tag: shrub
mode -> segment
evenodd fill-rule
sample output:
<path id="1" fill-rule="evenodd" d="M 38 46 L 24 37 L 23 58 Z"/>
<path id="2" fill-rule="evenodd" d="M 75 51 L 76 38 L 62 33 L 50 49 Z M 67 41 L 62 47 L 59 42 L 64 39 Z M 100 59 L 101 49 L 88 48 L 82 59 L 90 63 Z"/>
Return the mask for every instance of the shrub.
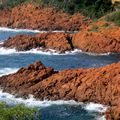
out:
<path id="1" fill-rule="evenodd" d="M 78 12 L 82 13 L 82 14 L 91 18 L 98 18 L 106 14 L 106 13 L 111 11 L 112 9 L 112 7 L 111 0 L 37 0 L 39 3 L 39 1 L 43 3 L 44 4 L 51 5 L 61 9 L 71 14 Z"/>
<path id="2" fill-rule="evenodd" d="M 32 0 L 6 0 L 0 5 L 0 9 L 9 8 L 9 9 L 21 4 L 26 2 L 30 2 Z"/>
<path id="3" fill-rule="evenodd" d="M 114 22 L 115 23 L 119 26 L 120 26 L 120 11 L 118 11 L 113 13 L 112 13 L 106 16 L 105 19 L 106 20 L 110 22 Z"/>
<path id="4" fill-rule="evenodd" d="M 0 120 L 35 120 L 35 118 L 37 114 L 38 111 L 34 108 L 30 108 L 26 107 L 23 105 L 19 105 L 13 106 L 11 107 L 6 105 L 5 103 L 1 102 L 0 103 Z"/>

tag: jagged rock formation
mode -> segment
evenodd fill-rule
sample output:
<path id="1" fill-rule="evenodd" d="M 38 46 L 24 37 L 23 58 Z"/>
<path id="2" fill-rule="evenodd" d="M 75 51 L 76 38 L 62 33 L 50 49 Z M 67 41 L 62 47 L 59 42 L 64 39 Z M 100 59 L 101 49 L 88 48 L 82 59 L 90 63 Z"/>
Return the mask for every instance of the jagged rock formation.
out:
<path id="1" fill-rule="evenodd" d="M 61 53 L 65 53 L 65 51 L 70 51 L 76 48 L 86 52 L 97 53 L 99 53 L 98 54 L 111 52 L 112 53 L 120 53 L 120 28 L 116 26 L 112 23 L 110 23 L 103 21 L 99 21 L 83 29 L 79 32 L 75 34 L 61 33 L 53 33 L 47 32 L 49 33 L 44 33 L 38 34 L 34 36 L 27 35 L 23 35 L 17 36 L 10 38 L 6 41 L 4 43 L 2 46 L 8 48 L 16 48 L 16 50 L 21 51 L 29 50 L 33 48 L 43 48 L 44 51 L 49 49 L 53 49 L 60 52 Z"/>
<path id="2" fill-rule="evenodd" d="M 2 46 L 8 48 L 16 48 L 16 50 L 21 51 L 29 50 L 35 48 L 36 48 L 39 50 L 41 47 L 43 51 L 44 49 L 45 51 L 49 49 L 53 49 L 62 53 L 66 52 L 64 51 L 69 51 L 73 49 L 72 42 L 71 44 L 72 40 L 72 35 L 67 34 L 63 33 L 41 33 L 43 34 L 38 34 L 34 36 L 26 35 L 21 35 L 14 37 L 10 38 L 6 41 L 4 43 Z"/>
<path id="3" fill-rule="evenodd" d="M 45 67 L 41 62 L 37 62 L 33 64 L 32 64 L 25 68 L 21 68 L 18 72 L 10 75 L 4 76 L 0 78 L 0 84 L 4 90 L 5 91 L 20 95 L 21 96 L 25 96 L 29 94 L 33 94 L 36 98 L 43 99 L 45 98 L 53 100 L 63 99 L 64 100 L 68 100 L 72 99 L 77 101 L 90 102 L 102 103 L 103 104 L 111 106 L 106 114 L 108 119 L 112 119 L 112 117 L 116 120 L 120 119 L 119 118 L 120 110 L 120 86 L 119 88 L 120 82 L 120 62 L 105 66 L 106 67 L 97 68 L 81 69 L 83 68 L 77 69 L 71 69 L 59 71 L 54 71 L 54 69 L 50 67 Z"/>
<path id="4" fill-rule="evenodd" d="M 88 27 L 84 29 L 75 35 L 73 39 L 73 46 L 79 48 L 84 51 L 86 52 L 99 53 L 105 53 L 109 52 L 120 53 L 120 28 L 113 25 L 113 24 L 105 22 L 106 21 L 98 21 L 97 23 L 93 23 L 93 25 L 91 25 Z"/>
<path id="5" fill-rule="evenodd" d="M 49 7 L 45 7 L 36 5 L 30 3 L 28 4 L 24 4 L 16 7 L 10 10 L 4 10 L 0 11 L 0 26 L 6 27 L 19 28 L 31 29 L 46 30 L 57 30 L 74 31 L 78 30 L 77 31 L 86 26 L 92 21 L 89 19 L 79 14 L 70 15 L 54 8 Z"/>

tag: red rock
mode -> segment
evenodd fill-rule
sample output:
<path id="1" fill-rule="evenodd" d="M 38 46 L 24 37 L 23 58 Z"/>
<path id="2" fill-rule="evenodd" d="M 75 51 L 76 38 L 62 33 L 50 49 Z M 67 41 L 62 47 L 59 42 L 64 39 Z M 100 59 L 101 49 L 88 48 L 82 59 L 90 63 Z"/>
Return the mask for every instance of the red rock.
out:
<path id="1" fill-rule="evenodd" d="M 73 16 L 63 12 L 63 11 L 58 10 L 54 8 L 48 7 L 46 7 L 35 5 L 31 3 L 27 4 L 24 4 L 16 7 L 11 10 L 6 10 L 0 11 L 0 26 L 5 26 L 15 28 L 35 29 L 44 30 L 58 30 L 77 31 L 82 28 L 88 25 L 91 21 L 87 18 L 79 14 L 77 14 L 73 15 Z"/>
<path id="2" fill-rule="evenodd" d="M 107 118 L 111 120 L 113 116 L 114 120 L 119 120 L 120 108 L 120 62 L 105 66 L 100 68 L 78 69 L 73 69 L 58 71 L 54 71 L 53 68 L 47 68 L 41 63 L 38 62 L 31 65 L 26 68 L 21 69 L 16 73 L 10 75 L 4 76 L 0 78 L 0 84 L 6 92 L 16 93 L 20 95 L 27 95 L 32 94 L 37 98 L 41 99 L 48 98 L 46 99 L 56 100 L 61 99 L 68 100 L 72 99 L 78 101 L 88 102 L 92 102 L 104 104 L 110 106 L 110 108 L 106 114 Z"/>
<path id="3" fill-rule="evenodd" d="M 4 43 L 2 46 L 8 48 L 16 48 L 16 50 L 21 51 L 29 50 L 35 48 L 39 49 L 39 48 L 43 47 L 42 48 L 46 50 L 49 49 L 53 49 L 62 53 L 66 52 L 64 51 L 69 51 L 73 49 L 73 47 L 71 43 L 72 39 L 72 36 L 68 34 L 62 33 L 41 33 L 43 34 L 38 34 L 34 36 L 26 35 L 19 35 L 15 37 L 10 38 L 6 41 Z"/>
<path id="4" fill-rule="evenodd" d="M 115 26 L 112 24 L 105 22 L 107 23 L 100 21 L 96 22 L 98 23 L 93 23 L 93 25 L 91 25 L 88 27 L 84 29 L 75 35 L 74 34 L 73 42 L 73 46 L 82 50 L 82 51 L 96 53 L 105 53 L 110 52 L 119 53 L 120 51 L 120 28 Z M 108 26 L 104 26 L 106 25 L 108 24 Z"/>

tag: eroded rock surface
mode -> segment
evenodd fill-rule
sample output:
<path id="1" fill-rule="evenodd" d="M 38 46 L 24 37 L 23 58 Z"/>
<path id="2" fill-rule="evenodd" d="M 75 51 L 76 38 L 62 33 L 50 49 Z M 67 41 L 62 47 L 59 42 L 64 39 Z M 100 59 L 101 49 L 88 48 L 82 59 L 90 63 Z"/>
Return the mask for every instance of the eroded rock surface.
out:
<path id="1" fill-rule="evenodd" d="M 111 52 L 109 53 L 120 53 L 120 28 L 114 25 L 113 23 L 109 23 L 101 20 L 83 29 L 79 32 L 75 34 L 66 33 L 58 32 L 52 33 L 54 32 L 50 32 L 38 34 L 34 36 L 26 35 L 20 35 L 10 38 L 7 41 L 6 40 L 2 46 L 8 48 L 16 48 L 16 50 L 20 51 L 24 51 L 29 50 L 35 48 L 42 48 L 44 49 L 41 49 L 45 51 L 49 49 L 53 49 L 60 52 L 61 53 L 65 53 L 66 51 L 70 51 L 76 48 L 79 49 L 80 49 L 85 52 L 97 53 L 98 54 Z"/>
<path id="2" fill-rule="evenodd" d="M 82 51 L 96 53 L 105 53 L 109 52 L 120 53 L 120 28 L 118 27 L 116 27 L 110 23 L 105 22 L 101 21 L 96 22 L 98 23 L 93 23 L 93 25 L 91 25 L 88 27 L 84 29 L 78 33 L 74 36 L 73 43 L 74 47 L 76 47 L 82 50 Z"/>
<path id="3" fill-rule="evenodd" d="M 10 38 L 6 41 L 4 42 L 2 46 L 6 48 L 16 48 L 16 50 L 20 51 L 24 51 L 36 48 L 39 50 L 41 47 L 43 51 L 44 50 L 53 49 L 62 53 L 65 53 L 63 52 L 73 50 L 73 47 L 71 41 L 72 43 L 72 35 L 63 33 L 41 33 L 43 34 L 38 34 L 34 36 L 26 35 L 19 35 L 15 37 Z"/>
<path id="4" fill-rule="evenodd" d="M 48 30 L 58 30 L 77 31 L 86 26 L 91 22 L 89 19 L 79 14 L 70 15 L 54 8 L 48 7 L 46 7 L 35 5 L 31 3 L 27 4 L 24 4 L 16 7 L 10 10 L 4 10 L 0 11 L 0 26 L 6 27 L 19 28 L 31 29 Z"/>
<path id="5" fill-rule="evenodd" d="M 56 100 L 60 99 L 65 100 L 70 100 L 72 99 L 77 101 L 90 102 L 94 102 L 103 104 L 111 106 L 107 113 L 107 118 L 110 119 L 114 118 L 114 120 L 119 120 L 120 108 L 120 62 L 105 66 L 106 67 L 97 68 L 81 69 L 83 68 L 77 69 L 71 69 L 59 71 L 54 71 L 54 69 L 50 67 L 45 67 L 41 62 L 37 62 L 25 68 L 21 68 L 18 72 L 10 75 L 4 76 L 0 78 L 0 84 L 4 90 L 5 91 L 9 92 L 23 96 L 24 95 L 32 94 L 37 98 L 41 99 L 48 98 L 46 99 Z"/>

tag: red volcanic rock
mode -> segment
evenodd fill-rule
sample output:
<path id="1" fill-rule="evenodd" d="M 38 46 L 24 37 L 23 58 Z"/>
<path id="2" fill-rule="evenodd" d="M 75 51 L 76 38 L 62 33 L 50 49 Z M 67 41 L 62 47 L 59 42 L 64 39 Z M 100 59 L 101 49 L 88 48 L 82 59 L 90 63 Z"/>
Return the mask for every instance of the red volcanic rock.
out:
<path id="1" fill-rule="evenodd" d="M 39 49 L 41 47 L 45 49 L 45 50 L 49 49 L 53 49 L 57 51 L 63 52 L 68 51 L 73 49 L 72 42 L 71 44 L 72 38 L 72 36 L 68 34 L 62 33 L 41 33 L 43 34 L 38 34 L 34 36 L 26 35 L 20 35 L 15 37 L 9 38 L 7 41 L 6 40 L 2 46 L 8 48 L 16 48 L 16 50 L 20 51 L 29 50 L 33 48 L 37 48 Z"/>
<path id="2" fill-rule="evenodd" d="M 6 9 L 6 10 L 1 11 L 0 9 L 0 25 L 1 27 L 10 26 L 10 20 L 11 10 Z"/>
<path id="3" fill-rule="evenodd" d="M 0 84 L 3 88 L 4 90 L 12 93 L 16 93 L 20 95 L 25 95 L 32 94 L 37 98 L 41 99 L 48 98 L 46 99 L 56 100 L 61 99 L 68 100 L 72 99 L 77 101 L 90 102 L 94 102 L 103 104 L 111 106 L 110 107 L 110 108 L 106 114 L 107 114 L 107 116 L 108 120 L 114 118 L 114 120 L 118 120 L 119 119 L 120 109 L 120 80 L 120 62 L 105 66 L 105 67 L 98 68 L 82 69 L 72 69 L 59 71 L 54 72 L 53 68 L 47 68 L 40 62 L 41 63 L 38 62 L 31 65 L 29 67 L 20 69 L 17 73 L 1 77 L 0 80 Z"/>
<path id="4" fill-rule="evenodd" d="M 25 68 L 21 68 L 17 73 L 13 74 L 12 74 L 8 77 L 10 77 L 9 81 L 8 78 L 7 80 L 8 76 L 5 76 L 5 77 L 7 81 L 1 81 L 5 78 L 3 76 L 1 79 L 0 84 L 1 84 L 7 88 L 11 91 L 16 91 L 16 89 L 19 93 L 19 90 L 24 88 L 24 90 L 27 89 L 33 85 L 37 84 L 38 83 L 46 78 L 47 78 L 53 74 L 55 73 L 53 69 L 54 68 L 48 67 L 47 68 L 39 61 L 35 62 L 34 64 L 32 64 Z M 10 88 L 15 87 L 12 89 Z"/>
<path id="5" fill-rule="evenodd" d="M 31 3 L 27 4 L 24 4 L 16 7 L 11 10 L 8 10 L 6 13 L 6 10 L 0 11 L 0 26 L 4 26 L 16 28 L 24 28 L 31 29 L 48 30 L 60 30 L 75 31 L 88 25 L 89 22 L 90 24 L 90 20 L 83 16 L 79 14 L 74 14 L 73 16 L 63 12 L 63 11 L 58 10 L 54 8 L 48 7 L 46 7 L 35 5 Z"/>
<path id="6" fill-rule="evenodd" d="M 118 27 L 112 26 L 114 25 L 109 25 L 109 23 L 99 22 L 97 23 L 93 23 L 95 24 L 91 25 L 85 29 L 84 29 L 75 35 L 73 39 L 73 43 L 74 47 L 76 47 L 86 52 L 99 53 L 105 53 L 110 52 L 119 53 L 120 51 L 120 28 Z"/>

